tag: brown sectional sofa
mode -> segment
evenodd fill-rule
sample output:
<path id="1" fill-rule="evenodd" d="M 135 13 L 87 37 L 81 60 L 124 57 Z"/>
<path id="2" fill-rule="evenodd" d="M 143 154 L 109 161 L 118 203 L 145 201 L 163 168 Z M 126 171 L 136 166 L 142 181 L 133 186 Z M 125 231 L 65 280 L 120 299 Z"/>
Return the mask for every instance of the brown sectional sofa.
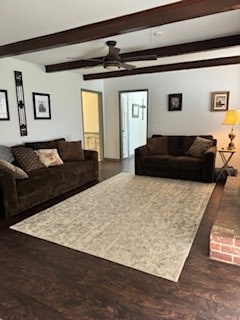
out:
<path id="1" fill-rule="evenodd" d="M 153 135 L 152 138 L 156 138 L 165 137 L 166 146 L 162 146 L 162 150 L 157 154 L 150 154 L 149 149 L 150 141 L 145 145 L 135 149 L 135 175 L 145 175 L 180 179 L 193 180 L 205 182 L 210 182 L 214 181 L 216 150 L 216 140 L 210 135 L 204 135 L 199 137 L 211 140 L 211 146 L 203 153 L 201 157 L 188 156 L 188 151 L 197 137 L 198 136 L 173 136 Z"/>
<path id="2" fill-rule="evenodd" d="M 84 150 L 83 149 L 84 159 L 79 161 L 64 161 L 64 164 L 41 168 L 27 172 L 29 178 L 21 179 L 15 179 L 8 171 L 1 167 L 0 170 L 0 196 L 1 214 L 8 218 L 35 206 L 72 190 L 82 187 L 83 189 L 98 182 L 98 155 L 96 151 Z M 64 141 L 65 139 L 54 140 L 32 143 L 26 143 L 25 146 L 34 149 L 44 149 L 57 148 L 57 141 Z M 19 166 L 16 160 L 15 165 Z"/>

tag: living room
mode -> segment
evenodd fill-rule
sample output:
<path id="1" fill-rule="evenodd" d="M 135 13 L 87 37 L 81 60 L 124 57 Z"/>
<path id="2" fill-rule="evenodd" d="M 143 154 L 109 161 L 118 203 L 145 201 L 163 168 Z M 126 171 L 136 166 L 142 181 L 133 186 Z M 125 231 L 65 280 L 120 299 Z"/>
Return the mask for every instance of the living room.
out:
<path id="1" fill-rule="evenodd" d="M 68 140 L 82 139 L 81 89 L 95 90 L 103 92 L 104 106 L 104 130 L 105 158 L 120 159 L 119 132 L 119 90 L 135 90 L 149 88 L 148 136 L 158 133 L 165 134 L 181 134 L 185 135 L 204 134 L 212 134 L 218 141 L 219 148 L 228 146 L 229 141 L 228 134 L 231 126 L 222 125 L 225 113 L 211 111 L 211 92 L 229 91 L 229 109 L 238 109 L 240 100 L 239 85 L 239 66 L 224 66 L 211 68 L 177 71 L 156 74 L 126 77 L 106 80 L 83 81 L 81 76 L 72 72 L 67 72 L 52 74 L 46 74 L 42 66 L 12 58 L 2 58 L 0 62 L 1 73 L 0 78 L 0 87 L 8 90 L 8 97 L 10 121 L 2 121 L 0 131 L 1 137 L 1 143 L 9 146 L 29 141 L 45 140 L 64 137 Z M 16 93 L 14 75 L 14 70 L 21 70 L 23 75 L 24 96 L 25 100 L 28 131 L 28 136 L 21 137 L 19 133 L 18 114 L 16 103 Z M 51 120 L 35 120 L 32 99 L 32 92 L 42 92 L 50 94 L 52 115 Z M 168 112 L 168 95 L 172 93 L 183 93 L 182 111 Z M 232 160 L 232 164 L 235 168 L 240 169 L 237 153 Z M 236 133 L 235 144 L 239 144 L 240 128 L 236 124 L 235 129 Z M 219 155 L 217 161 L 217 167 L 222 165 Z"/>
<path id="2" fill-rule="evenodd" d="M 220 319 L 237 319 L 240 313 L 238 304 L 240 300 L 239 291 L 240 281 L 237 267 L 217 263 L 209 262 L 207 237 L 220 201 L 223 187 L 220 182 L 216 188 L 206 210 L 206 214 L 200 228 L 181 282 L 172 283 L 164 279 L 145 277 L 144 273 L 137 273 L 133 270 L 114 266 L 107 261 L 98 262 L 94 257 L 74 254 L 72 250 L 43 241 L 33 237 L 28 241 L 25 234 L 2 231 L 3 266 L 9 264 L 9 269 L 2 272 L 3 286 L 0 290 L 1 300 L 6 304 L 0 308 L 0 316 L 3 320 L 14 319 L 33 319 L 37 315 L 39 319 Z M 141 74 L 85 81 L 81 69 L 48 73 L 45 69 L 46 64 L 55 63 L 53 48 L 47 62 L 42 64 L 35 62 L 41 52 L 32 53 L 31 57 L 23 54 L 0 58 L 0 90 L 7 90 L 9 120 L 0 122 L 1 145 L 12 146 L 28 142 L 49 140 L 63 137 L 68 141 L 83 140 L 83 129 L 81 101 L 81 89 L 103 93 L 103 112 L 104 158 L 115 166 L 121 165 L 120 153 L 119 91 L 149 89 L 148 112 L 148 138 L 154 134 L 173 135 L 211 135 L 217 140 L 217 148 L 226 148 L 229 142 L 230 125 L 221 125 L 227 109 L 240 109 L 240 63 L 234 64 Z M 20 134 L 14 70 L 22 72 L 27 128 L 28 133 L 25 137 Z M 34 92 L 50 94 L 51 119 L 36 119 L 34 113 L 33 96 Z M 229 96 L 228 107 L 221 112 L 213 110 L 212 93 L 227 92 Z M 237 150 L 229 164 L 240 171 L 239 153 L 240 135 L 240 125 L 234 127 L 237 136 L 234 140 Z M 168 97 L 172 94 L 182 94 L 181 110 L 169 111 Z M 224 29 L 234 27 L 235 35 L 239 34 L 239 10 L 234 10 L 230 27 L 224 22 Z M 220 57 L 232 57 L 239 56 L 239 43 L 222 51 Z M 28 290 L 19 293 L 19 299 L 14 294 L 27 281 L 28 267 L 37 274 L 29 282 Z M 2 38 L 1 45 L 23 40 L 18 32 L 17 23 L 8 41 Z M 210 58 L 206 52 L 199 52 L 189 59 L 203 60 Z M 152 7 L 169 3 L 174 1 L 151 1 Z M 201 40 L 208 39 L 206 31 L 200 22 L 199 28 L 203 33 Z M 78 57 L 79 52 L 64 54 L 64 59 Z M 13 274 L 17 274 L 18 263 L 21 276 L 14 285 Z M 132 12 L 121 7 L 117 17 Z M 216 168 L 223 165 L 219 154 L 216 155 Z M 171 63 L 183 62 L 182 57 L 173 56 Z M 142 1 L 141 10 L 148 9 L 147 1 Z M 232 35 L 227 29 L 225 34 L 217 33 L 216 37 Z M 110 18 L 102 8 L 102 20 Z M 79 278 L 82 286 L 81 291 L 76 286 Z M 64 303 L 58 299 L 63 291 Z M 16 310 L 16 315 L 10 315 L 11 308 Z M 227 288 L 224 292 L 224 279 L 227 279 Z M 162 60 L 166 64 L 170 63 L 169 57 Z M 196 270 L 201 267 L 201 280 Z M 60 275 L 67 281 L 61 285 Z M 160 41 L 166 35 L 160 35 L 156 41 Z M 104 46 L 102 39 L 95 42 Z M 100 67 L 95 72 L 102 72 L 104 68 Z M 132 13 L 138 5 L 136 0 Z M 29 27 L 25 34 L 31 34 Z M 58 292 L 54 298 L 53 291 Z M 213 276 L 215 271 L 220 275 Z M 21 10 L 27 9 L 19 5 Z M 119 35 L 110 39 L 118 39 Z M 113 168 L 111 172 L 120 170 Z M 43 35 L 36 32 L 35 36 Z M 39 286 L 35 283 L 38 278 Z M 217 52 L 212 55 L 218 57 Z M 52 33 L 46 30 L 45 34 Z M 68 315 L 68 306 L 71 311 Z M 25 260 L 21 265 L 21 259 Z M 240 4 L 237 0 L 236 6 Z"/>

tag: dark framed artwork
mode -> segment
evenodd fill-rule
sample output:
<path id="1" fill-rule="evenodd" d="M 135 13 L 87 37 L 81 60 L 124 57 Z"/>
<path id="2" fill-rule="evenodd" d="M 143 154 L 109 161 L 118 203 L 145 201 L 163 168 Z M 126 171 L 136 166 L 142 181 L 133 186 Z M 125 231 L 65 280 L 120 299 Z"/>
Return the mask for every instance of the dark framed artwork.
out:
<path id="1" fill-rule="evenodd" d="M 9 113 L 8 101 L 7 90 L 0 90 L 0 120 L 10 120 Z"/>
<path id="2" fill-rule="evenodd" d="M 51 115 L 50 98 L 50 94 L 40 93 L 33 92 L 33 99 L 34 115 L 34 119 L 51 119 Z"/>
<path id="3" fill-rule="evenodd" d="M 28 135 L 27 126 L 26 114 L 25 105 L 24 93 L 23 84 L 23 79 L 22 72 L 20 71 L 14 71 L 15 83 L 16 88 L 16 92 L 18 111 L 19 122 L 20 134 L 22 136 L 26 136 Z"/>
<path id="4" fill-rule="evenodd" d="M 180 93 L 178 94 L 169 94 L 168 97 L 168 111 L 181 111 L 182 109 L 182 94 Z"/>
<path id="5" fill-rule="evenodd" d="M 140 108 L 139 104 L 132 104 L 132 118 L 138 118 L 139 116 L 139 106 Z"/>
<path id="6" fill-rule="evenodd" d="M 229 100 L 229 91 L 222 91 L 220 92 L 212 92 L 211 95 L 211 110 L 214 111 L 226 111 L 228 110 Z"/>

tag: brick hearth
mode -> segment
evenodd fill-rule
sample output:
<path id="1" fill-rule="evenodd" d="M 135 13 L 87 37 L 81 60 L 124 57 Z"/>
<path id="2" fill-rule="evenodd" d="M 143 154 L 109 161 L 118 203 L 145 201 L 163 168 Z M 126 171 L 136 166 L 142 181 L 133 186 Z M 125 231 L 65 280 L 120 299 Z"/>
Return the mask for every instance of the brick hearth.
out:
<path id="1" fill-rule="evenodd" d="M 210 259 L 221 261 L 223 262 L 240 266 L 240 176 L 235 177 L 228 177 L 225 185 L 223 194 L 221 202 L 219 206 L 216 218 L 211 231 L 210 240 L 210 254 L 209 252 Z"/>

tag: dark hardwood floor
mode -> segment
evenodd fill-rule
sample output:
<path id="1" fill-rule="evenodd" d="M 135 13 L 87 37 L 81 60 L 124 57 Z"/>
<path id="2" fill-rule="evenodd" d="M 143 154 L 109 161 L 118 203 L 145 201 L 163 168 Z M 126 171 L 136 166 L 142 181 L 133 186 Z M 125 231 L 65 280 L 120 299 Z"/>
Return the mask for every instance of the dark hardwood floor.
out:
<path id="1" fill-rule="evenodd" d="M 4 320 L 83 320 L 96 319 L 103 320 L 116 319 L 138 320 L 182 319 L 211 320 L 217 319 L 232 320 L 240 319 L 240 271 L 239 267 L 229 265 L 209 260 L 208 253 L 209 234 L 219 203 L 224 185 L 218 184 L 214 191 L 197 234 L 189 256 L 183 269 L 179 282 L 176 283 L 140 272 L 102 259 L 19 233 L 8 228 L 8 224 L 15 223 L 14 219 L 8 222 L 0 220 L 0 317 Z M 133 171 L 133 159 L 120 162 L 106 162 L 100 164 L 100 180 L 108 178 L 121 171 Z M 33 211 L 21 216 L 17 220 L 34 213 Z"/>

